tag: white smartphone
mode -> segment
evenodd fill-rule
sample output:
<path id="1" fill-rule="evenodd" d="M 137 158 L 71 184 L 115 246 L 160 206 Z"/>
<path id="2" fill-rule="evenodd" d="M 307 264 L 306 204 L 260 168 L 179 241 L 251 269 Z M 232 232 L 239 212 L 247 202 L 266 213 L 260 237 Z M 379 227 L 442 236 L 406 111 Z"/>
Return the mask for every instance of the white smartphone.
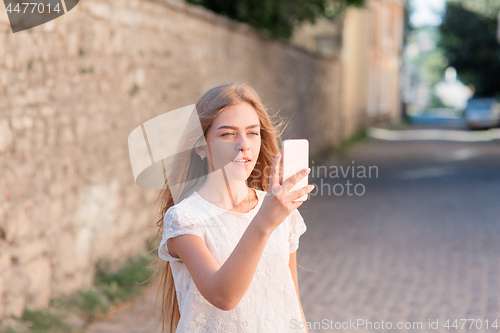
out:
<path id="1" fill-rule="evenodd" d="M 283 153 L 283 182 L 298 172 L 309 167 L 309 142 L 305 139 L 294 139 L 283 141 L 282 149 Z M 308 175 L 299 181 L 290 191 L 294 191 L 302 188 L 308 185 Z M 295 201 L 306 201 L 308 198 L 308 194 L 306 194 Z"/>

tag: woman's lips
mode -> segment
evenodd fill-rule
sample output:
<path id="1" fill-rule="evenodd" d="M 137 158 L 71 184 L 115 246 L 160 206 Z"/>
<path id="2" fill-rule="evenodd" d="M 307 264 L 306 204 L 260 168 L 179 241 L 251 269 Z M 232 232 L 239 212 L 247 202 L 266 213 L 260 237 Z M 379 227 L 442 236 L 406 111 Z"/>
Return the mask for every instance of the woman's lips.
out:
<path id="1" fill-rule="evenodd" d="M 250 163 L 251 161 L 250 159 L 246 158 L 242 158 L 240 159 L 236 159 L 232 161 L 234 163 L 238 165 L 246 165 Z"/>

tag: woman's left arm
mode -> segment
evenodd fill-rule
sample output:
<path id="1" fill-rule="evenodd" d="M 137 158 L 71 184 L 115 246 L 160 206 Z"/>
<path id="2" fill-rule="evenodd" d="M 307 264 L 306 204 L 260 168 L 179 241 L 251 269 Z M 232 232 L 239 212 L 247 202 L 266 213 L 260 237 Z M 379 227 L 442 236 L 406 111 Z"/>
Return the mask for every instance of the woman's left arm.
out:
<path id="1" fill-rule="evenodd" d="M 290 254 L 289 266 L 291 273 L 295 286 L 297 296 L 299 305 L 301 312 L 302 318 L 304 325 L 306 328 L 306 332 L 308 332 L 307 328 L 307 324 L 300 300 L 300 297 L 298 285 L 297 268 L 296 256 L 296 252 L 292 252 L 294 253 Z"/>

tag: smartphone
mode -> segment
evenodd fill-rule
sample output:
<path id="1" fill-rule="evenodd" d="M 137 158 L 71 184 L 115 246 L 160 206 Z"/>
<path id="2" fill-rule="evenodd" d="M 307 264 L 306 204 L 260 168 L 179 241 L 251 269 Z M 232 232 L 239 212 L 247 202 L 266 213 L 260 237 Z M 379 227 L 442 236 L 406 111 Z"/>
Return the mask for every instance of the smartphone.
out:
<path id="1" fill-rule="evenodd" d="M 283 182 L 298 172 L 309 167 L 309 142 L 305 139 L 294 139 L 283 141 L 282 149 L 283 153 Z M 293 191 L 300 189 L 308 185 L 308 176 L 305 176 L 290 190 Z M 306 194 L 295 201 L 306 201 L 308 198 L 308 194 Z"/>

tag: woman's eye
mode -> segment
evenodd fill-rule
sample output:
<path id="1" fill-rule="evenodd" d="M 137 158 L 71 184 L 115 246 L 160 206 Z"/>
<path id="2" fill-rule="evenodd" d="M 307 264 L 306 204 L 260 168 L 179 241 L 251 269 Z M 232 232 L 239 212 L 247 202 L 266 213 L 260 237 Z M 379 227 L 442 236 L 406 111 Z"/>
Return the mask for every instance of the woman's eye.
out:
<path id="1" fill-rule="evenodd" d="M 252 132 L 249 134 L 258 136 L 260 134 L 257 132 Z"/>
<path id="2" fill-rule="evenodd" d="M 227 132 L 229 133 L 225 133 L 220 136 L 226 136 L 227 137 L 233 135 L 233 133 Z"/>

